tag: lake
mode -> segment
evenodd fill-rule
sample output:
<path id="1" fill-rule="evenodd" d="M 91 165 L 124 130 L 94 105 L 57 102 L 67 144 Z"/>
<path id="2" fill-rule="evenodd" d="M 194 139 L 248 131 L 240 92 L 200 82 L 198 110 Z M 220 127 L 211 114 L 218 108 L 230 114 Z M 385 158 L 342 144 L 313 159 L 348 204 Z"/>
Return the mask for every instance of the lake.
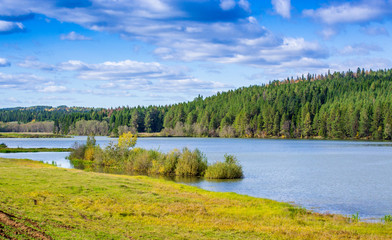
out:
<path id="1" fill-rule="evenodd" d="M 361 218 L 379 218 L 392 213 L 392 142 L 352 141 L 302 140 L 260 139 L 234 139 L 212 138 L 139 138 L 136 146 L 151 149 L 157 149 L 164 152 L 185 147 L 192 149 L 198 148 L 207 156 L 209 163 L 223 159 L 224 153 L 235 154 L 243 167 L 245 178 L 237 181 L 209 181 L 205 180 L 187 181 L 186 184 L 197 186 L 211 191 L 230 192 L 294 203 L 317 212 L 350 215 L 358 212 Z M 86 142 L 86 137 L 74 137 L 76 138 L 52 139 L 0 139 L 0 143 L 4 142 L 10 147 L 71 147 L 75 141 L 82 143 Z M 55 162 L 58 166 L 72 168 L 71 164 L 65 159 L 66 153 L 17 153 L 13 154 L 0 154 L 0 157 L 25 158 L 40 160 L 51 163 Z M 96 137 L 97 145 L 106 146 L 108 142 L 117 140 L 104 137 Z"/>

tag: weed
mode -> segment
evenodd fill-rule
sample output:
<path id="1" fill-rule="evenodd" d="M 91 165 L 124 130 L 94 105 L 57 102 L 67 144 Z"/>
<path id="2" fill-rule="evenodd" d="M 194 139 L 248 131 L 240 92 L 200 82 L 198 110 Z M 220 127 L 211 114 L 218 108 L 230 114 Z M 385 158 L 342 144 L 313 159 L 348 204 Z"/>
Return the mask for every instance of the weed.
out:
<path id="1" fill-rule="evenodd" d="M 360 220 L 359 214 L 357 211 L 356 214 L 352 214 L 351 216 L 351 220 L 354 222 L 359 222 Z"/>

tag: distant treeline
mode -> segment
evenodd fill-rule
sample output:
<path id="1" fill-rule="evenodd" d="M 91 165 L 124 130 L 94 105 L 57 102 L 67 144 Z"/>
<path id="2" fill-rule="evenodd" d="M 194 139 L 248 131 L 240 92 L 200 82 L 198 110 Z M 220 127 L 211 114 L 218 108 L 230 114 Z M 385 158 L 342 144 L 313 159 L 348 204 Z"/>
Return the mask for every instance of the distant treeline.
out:
<path id="1" fill-rule="evenodd" d="M 33 121 L 52 121 L 54 133 L 75 134 L 117 135 L 127 131 L 138 132 L 161 132 L 165 135 L 174 136 L 267 137 L 302 138 L 317 137 L 343 139 L 341 138 L 392 139 L 392 70 L 365 71 L 358 68 L 356 72 L 351 71 L 328 73 L 324 75 L 310 75 L 278 81 L 273 81 L 266 85 L 245 87 L 221 93 L 205 98 L 199 96 L 192 101 L 168 106 L 130 107 L 123 107 L 111 109 L 61 108 L 61 110 L 38 107 L 0 110 L 0 121 L 27 123 Z"/>

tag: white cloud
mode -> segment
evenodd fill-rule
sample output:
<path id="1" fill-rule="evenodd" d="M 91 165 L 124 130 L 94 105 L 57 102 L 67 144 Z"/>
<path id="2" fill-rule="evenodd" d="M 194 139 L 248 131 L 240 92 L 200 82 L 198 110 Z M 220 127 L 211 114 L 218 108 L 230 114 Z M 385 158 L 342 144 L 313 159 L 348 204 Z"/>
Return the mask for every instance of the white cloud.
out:
<path id="1" fill-rule="evenodd" d="M 321 35 L 326 39 L 329 39 L 334 36 L 338 33 L 336 29 L 329 27 L 327 28 L 326 28 L 321 31 Z"/>
<path id="2" fill-rule="evenodd" d="M 0 34 L 3 33 L 9 33 L 20 32 L 24 30 L 24 27 L 22 23 L 18 22 L 12 22 L 0 20 Z"/>
<path id="3" fill-rule="evenodd" d="M 275 36 L 259 23 L 251 14 L 248 0 L 195 1 L 165 1 L 161 0 L 107 1 L 90 0 L 91 4 L 81 4 L 77 1 L 70 3 L 65 6 L 60 7 L 51 1 L 47 1 L 29 0 L 1 0 L 7 2 L 5 10 L 0 10 L 6 12 L 29 12 L 41 14 L 51 18 L 55 18 L 60 21 L 74 23 L 91 30 L 118 33 L 125 39 L 143 41 L 156 47 L 154 53 L 165 60 L 203 61 L 222 62 L 244 56 L 262 60 L 251 64 L 263 66 L 265 62 L 274 66 L 284 64 L 274 61 L 279 49 L 283 50 L 284 37 Z M 276 12 L 284 17 L 289 18 L 291 5 L 290 0 L 273 0 Z M 290 56 L 298 60 L 304 57 L 309 58 L 324 58 L 326 55 L 318 55 L 310 51 L 301 51 L 307 55 Z M 90 39 L 74 32 L 62 36 L 62 39 L 77 40 Z M 240 45 L 247 42 L 259 42 L 256 44 Z M 238 61 L 244 64 L 250 64 L 246 61 Z M 68 67 L 75 67 L 75 64 L 68 64 Z M 269 52 L 274 53 L 273 57 L 268 55 Z M 19 6 L 25 6 L 22 11 Z M 281 52 L 282 57 L 287 52 Z M 263 57 L 258 55 L 263 52 Z M 82 7 L 86 5 L 94 7 Z"/>
<path id="4" fill-rule="evenodd" d="M 64 86 L 59 85 L 54 82 L 42 77 L 32 74 L 5 74 L 0 72 L 0 89 L 7 90 L 31 91 L 35 92 L 52 93 L 66 92 L 68 89 Z"/>
<path id="5" fill-rule="evenodd" d="M 60 86 L 52 85 L 48 85 L 50 86 L 46 86 L 41 89 L 37 90 L 44 93 L 53 93 L 64 92 L 68 90 L 65 86 Z"/>
<path id="6" fill-rule="evenodd" d="M 250 9 L 250 5 L 248 1 L 249 0 L 240 0 L 238 3 L 239 6 L 243 9 L 249 11 Z"/>
<path id="7" fill-rule="evenodd" d="M 236 6 L 236 2 L 233 0 L 220 0 L 220 6 L 223 10 L 227 11 L 225 10 L 230 10 L 234 8 Z"/>
<path id="8" fill-rule="evenodd" d="M 16 75 L 10 74 L 5 74 L 0 72 L 0 89 L 19 89 L 28 90 L 35 89 L 43 83 L 46 81 L 41 77 L 31 74 L 14 74 Z"/>
<path id="9" fill-rule="evenodd" d="M 196 94 L 201 93 L 198 91 L 213 90 L 217 91 L 227 89 L 232 86 L 218 82 L 212 81 L 204 81 L 191 76 L 185 73 L 188 69 L 181 67 L 171 67 L 163 65 L 157 62 L 144 62 L 128 60 L 113 62 L 106 62 L 94 64 L 85 63 L 78 60 L 72 60 L 54 65 L 49 65 L 51 68 L 45 67 L 48 65 L 36 60 L 25 64 L 20 64 L 20 66 L 36 68 L 43 70 L 55 70 L 58 75 L 62 72 L 76 72 L 76 79 L 85 80 L 87 85 L 96 84 L 96 81 L 101 81 L 95 88 L 108 90 L 109 89 L 116 90 L 120 89 L 125 90 L 149 91 L 158 92 L 163 91 L 167 92 L 188 91 L 192 91 Z M 38 91 L 47 93 L 64 92 L 69 90 L 67 87 L 55 84 L 54 82 L 46 82 Z M 90 89 L 86 93 L 98 95 L 110 95 L 116 92 L 110 92 Z"/>
<path id="10" fill-rule="evenodd" d="M 285 18 L 290 18 L 291 5 L 291 1 L 289 0 L 271 0 L 271 2 L 274 7 L 275 12 Z"/>
<path id="11" fill-rule="evenodd" d="M 79 41 L 88 40 L 92 40 L 92 38 L 88 37 L 85 36 L 77 33 L 73 31 L 67 34 L 62 34 L 60 37 L 61 40 Z"/>
<path id="12" fill-rule="evenodd" d="M 18 65 L 18 66 L 26 68 L 38 69 L 43 70 L 52 71 L 56 70 L 56 66 L 49 64 L 43 63 L 39 61 L 34 57 L 27 57 L 23 62 L 19 62 Z"/>
<path id="13" fill-rule="evenodd" d="M 0 58 L 0 67 L 9 67 L 11 65 L 9 61 L 8 60 L 4 58 Z"/>
<path id="14" fill-rule="evenodd" d="M 315 10 L 311 9 L 302 11 L 304 16 L 313 18 L 324 23 L 331 25 L 342 23 L 359 23 L 366 22 L 374 20 L 381 19 L 387 14 L 391 13 L 392 4 L 381 0 L 379 1 L 365 1 L 357 3 L 344 3 L 339 5 L 331 6 L 326 7 Z"/>
<path id="15" fill-rule="evenodd" d="M 356 57 L 356 58 L 352 58 L 343 60 L 336 63 L 331 64 L 330 67 L 331 71 L 347 71 L 347 69 L 352 69 L 350 70 L 355 71 L 358 67 L 366 69 L 378 70 L 379 69 L 386 69 L 391 67 L 392 63 L 389 59 L 381 58 L 358 57 Z"/>
<path id="16" fill-rule="evenodd" d="M 376 45 L 361 43 L 362 44 L 349 45 L 345 46 L 342 50 L 339 51 L 340 54 L 345 55 L 351 55 L 349 56 L 356 55 L 367 55 L 371 53 L 369 52 L 376 51 L 382 51 L 382 48 Z"/>

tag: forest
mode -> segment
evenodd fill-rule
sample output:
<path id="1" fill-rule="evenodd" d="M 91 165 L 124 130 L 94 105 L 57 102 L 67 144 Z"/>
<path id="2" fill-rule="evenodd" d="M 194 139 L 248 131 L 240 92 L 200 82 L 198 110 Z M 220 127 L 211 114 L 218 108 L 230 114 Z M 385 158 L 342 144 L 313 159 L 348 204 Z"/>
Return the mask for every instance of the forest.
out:
<path id="1" fill-rule="evenodd" d="M 308 75 L 295 78 L 291 77 L 283 81 L 273 81 L 268 84 L 250 86 L 224 92 L 219 92 L 215 95 L 205 98 L 199 95 L 192 101 L 162 106 L 148 106 L 105 108 L 60 107 L 40 106 L 25 108 L 14 108 L 0 109 L 0 131 L 51 131 L 56 134 L 89 135 L 107 135 L 118 136 L 125 132 L 161 132 L 161 136 L 233 137 L 266 138 L 314 138 L 337 139 L 359 139 L 392 140 L 392 69 L 386 69 L 375 71 L 357 68 L 356 72 L 351 71 L 328 73 L 320 75 Z"/>

